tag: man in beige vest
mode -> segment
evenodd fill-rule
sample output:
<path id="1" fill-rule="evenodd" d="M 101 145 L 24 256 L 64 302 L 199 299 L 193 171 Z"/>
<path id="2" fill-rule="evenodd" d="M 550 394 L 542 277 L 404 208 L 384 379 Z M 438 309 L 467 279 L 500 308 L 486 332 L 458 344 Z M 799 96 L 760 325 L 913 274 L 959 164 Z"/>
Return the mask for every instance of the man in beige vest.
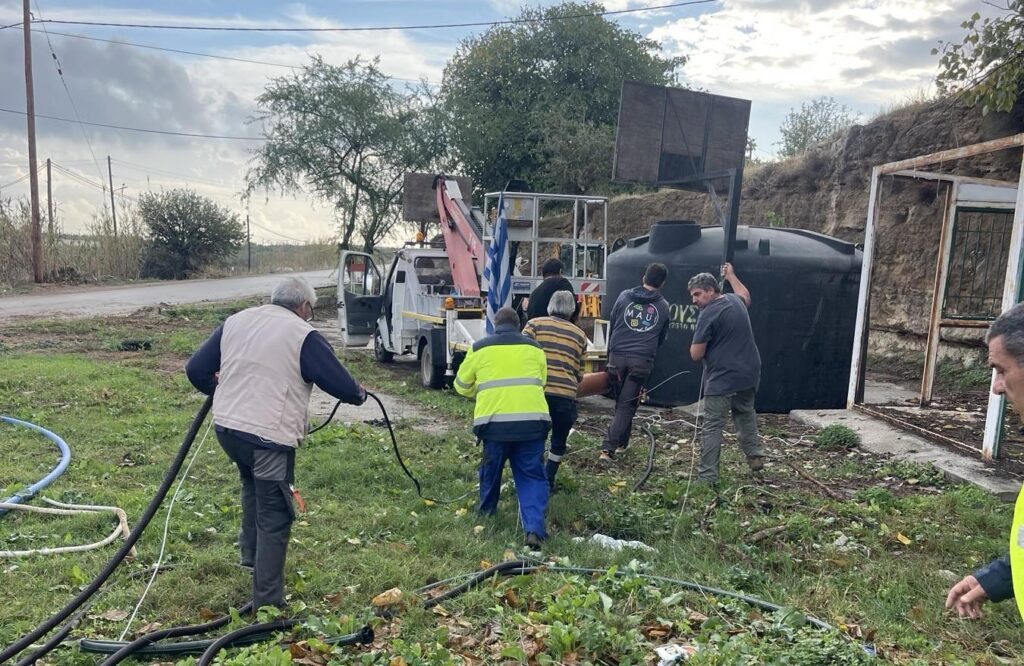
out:
<path id="1" fill-rule="evenodd" d="M 327 340 L 309 324 L 317 298 L 311 284 L 299 278 L 288 278 L 279 283 L 272 292 L 271 304 L 246 309 L 229 317 L 187 362 L 186 371 L 189 380 L 199 391 L 214 396 L 213 413 L 216 435 L 224 451 L 237 466 L 241 480 L 242 525 L 239 540 L 242 565 L 253 570 L 253 608 L 284 605 L 284 565 L 294 512 L 291 487 L 294 477 L 295 451 L 306 435 L 308 404 L 313 384 L 341 401 L 358 405 L 366 401 L 366 392 L 339 362 Z"/>

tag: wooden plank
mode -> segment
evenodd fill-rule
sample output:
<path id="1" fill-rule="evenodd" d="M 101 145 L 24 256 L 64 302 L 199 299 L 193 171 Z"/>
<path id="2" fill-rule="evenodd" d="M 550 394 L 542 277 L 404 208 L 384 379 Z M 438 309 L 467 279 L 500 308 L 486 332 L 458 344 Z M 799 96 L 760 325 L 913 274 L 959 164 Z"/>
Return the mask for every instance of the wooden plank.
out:
<path id="1" fill-rule="evenodd" d="M 878 217 L 878 193 L 881 174 L 880 167 L 874 167 L 872 171 L 865 234 L 861 275 L 859 288 L 857 316 L 856 316 L 847 404 L 848 408 L 853 406 L 857 400 L 858 388 L 866 367 L 865 343 L 868 335 L 868 306 L 873 265 L 873 257 L 875 237 L 875 228 Z"/>

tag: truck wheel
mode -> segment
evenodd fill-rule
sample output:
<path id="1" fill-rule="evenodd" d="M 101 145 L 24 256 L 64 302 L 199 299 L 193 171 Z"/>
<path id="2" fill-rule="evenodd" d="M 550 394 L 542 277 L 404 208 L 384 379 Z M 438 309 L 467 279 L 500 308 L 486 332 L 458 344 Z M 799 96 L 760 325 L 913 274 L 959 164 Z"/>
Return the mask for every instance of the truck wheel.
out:
<path id="1" fill-rule="evenodd" d="M 420 355 L 421 373 L 421 383 L 425 388 L 440 389 L 444 383 L 444 375 L 445 369 L 444 365 L 436 365 L 432 356 L 431 345 L 425 343 L 421 345 Z"/>
<path id="2" fill-rule="evenodd" d="M 384 363 L 391 363 L 394 358 L 394 353 L 386 350 L 380 328 L 379 326 L 374 329 L 373 344 L 373 351 L 375 360 Z"/>

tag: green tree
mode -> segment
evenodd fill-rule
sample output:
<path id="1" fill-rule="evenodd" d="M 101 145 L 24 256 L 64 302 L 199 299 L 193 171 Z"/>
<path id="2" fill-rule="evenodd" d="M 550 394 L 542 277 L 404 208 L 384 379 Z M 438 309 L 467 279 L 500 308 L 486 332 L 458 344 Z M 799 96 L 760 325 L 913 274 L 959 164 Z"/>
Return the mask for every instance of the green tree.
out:
<path id="1" fill-rule="evenodd" d="M 665 85 L 676 84 L 675 72 L 685 59 L 660 57 L 658 44 L 593 13 L 604 11 L 601 4 L 589 2 L 568 2 L 549 8 L 524 8 L 515 24 L 495 26 L 482 35 L 463 41 L 445 68 L 440 94 L 447 121 L 446 131 L 453 160 L 483 189 L 500 189 L 512 178 L 526 179 L 535 189 L 569 193 L 582 193 L 606 186 L 610 176 L 616 123 L 622 82 L 628 80 Z"/>
<path id="2" fill-rule="evenodd" d="M 424 87 L 396 89 L 378 67 L 378 60 L 353 59 L 341 66 L 330 65 L 315 55 L 309 64 L 293 75 L 273 79 L 257 99 L 258 112 L 254 120 L 262 123 L 265 143 L 254 151 L 253 165 L 247 175 L 247 195 L 259 188 L 293 193 L 306 191 L 334 206 L 340 221 L 340 244 L 348 249 L 358 237 L 368 252 L 383 238 L 398 220 L 397 209 L 403 172 L 429 169 L 443 151 L 443 136 L 433 108 L 434 101 Z"/>
<path id="3" fill-rule="evenodd" d="M 932 49 L 932 55 L 941 55 L 936 83 L 940 92 L 945 94 L 958 93 L 969 106 L 981 104 L 983 115 L 993 110 L 1010 112 L 1020 93 L 1020 83 L 1024 75 L 1024 0 L 1008 0 L 1003 15 L 993 18 L 983 18 L 977 11 L 960 25 L 967 32 L 960 42 L 940 42 L 940 47 Z"/>
<path id="4" fill-rule="evenodd" d="M 143 269 L 144 276 L 168 279 L 185 279 L 209 267 L 222 264 L 245 240 L 244 226 L 235 213 L 220 207 L 213 201 L 188 189 L 174 189 L 168 191 L 143 193 L 138 200 L 138 212 L 150 239 L 150 247 Z"/>
<path id="5" fill-rule="evenodd" d="M 807 102 L 802 103 L 799 111 L 791 108 L 780 127 L 781 139 L 779 153 L 783 157 L 791 157 L 803 152 L 810 146 L 824 140 L 855 123 L 859 115 L 850 108 L 840 104 L 833 97 L 819 97 Z"/>

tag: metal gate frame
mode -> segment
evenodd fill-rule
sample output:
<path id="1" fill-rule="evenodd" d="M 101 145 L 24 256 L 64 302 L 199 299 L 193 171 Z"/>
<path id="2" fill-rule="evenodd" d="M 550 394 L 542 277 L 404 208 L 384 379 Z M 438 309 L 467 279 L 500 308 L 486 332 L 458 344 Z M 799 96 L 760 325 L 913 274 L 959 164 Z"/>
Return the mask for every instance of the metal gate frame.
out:
<path id="1" fill-rule="evenodd" d="M 874 249 L 880 202 L 880 180 L 885 176 L 948 182 L 930 317 L 921 395 L 922 405 L 930 401 L 934 380 L 940 329 L 944 324 L 940 317 L 952 240 L 952 227 L 956 212 L 957 195 L 961 185 L 967 183 L 1012 187 L 1013 183 L 988 179 L 957 176 L 921 170 L 929 167 L 938 168 L 955 160 L 1024 146 L 1024 133 L 872 167 L 864 241 L 863 260 L 848 391 L 847 406 L 851 409 L 863 402 L 866 364 L 871 285 L 874 263 Z M 1002 312 L 1015 305 L 1021 292 L 1021 268 L 1024 263 L 1024 156 L 1022 159 L 1013 208 L 1014 212 L 1002 298 Z M 984 460 L 997 458 L 1005 398 L 990 393 L 981 453 Z M 949 320 L 948 326 L 988 327 L 988 322 Z"/>

